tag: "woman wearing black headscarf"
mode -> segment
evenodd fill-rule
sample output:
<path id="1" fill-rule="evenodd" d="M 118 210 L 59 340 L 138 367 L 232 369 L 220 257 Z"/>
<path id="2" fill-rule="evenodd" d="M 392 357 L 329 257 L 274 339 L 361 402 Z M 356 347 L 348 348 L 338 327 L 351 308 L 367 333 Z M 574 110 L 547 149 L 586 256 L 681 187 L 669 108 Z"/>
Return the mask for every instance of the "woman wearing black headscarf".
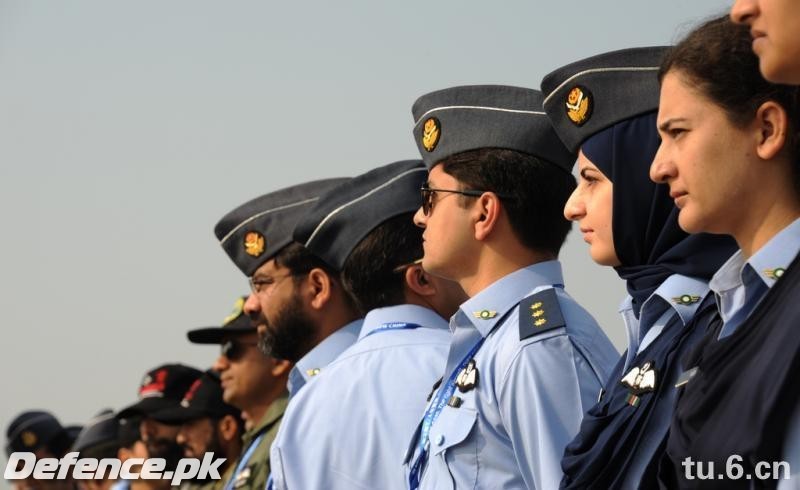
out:
<path id="1" fill-rule="evenodd" d="M 752 51 L 749 30 L 723 17 L 707 21 L 688 34 L 666 57 L 659 73 L 662 85 L 658 124 L 664 140 L 651 168 L 652 179 L 668 184 L 680 210 L 679 223 L 688 232 L 730 233 L 741 248 L 715 274 L 710 284 L 718 297 L 720 317 L 715 330 L 685 361 L 688 382 L 681 389 L 660 475 L 666 488 L 797 488 L 800 477 L 800 345 L 800 257 L 800 147 L 800 88 L 769 83 L 759 74 L 759 60 Z M 794 481 L 779 479 L 790 473 Z"/>
<path id="2" fill-rule="evenodd" d="M 675 385 L 682 371 L 679 359 L 703 337 L 716 311 L 713 294 L 709 294 L 708 280 L 736 248 L 730 238 L 707 235 L 689 236 L 678 227 L 678 213 L 666 187 L 649 181 L 648 170 L 660 144 L 655 121 L 659 88 L 655 72 L 666 49 L 662 48 L 639 48 L 600 55 L 568 65 L 546 76 L 541 85 L 548 96 L 544 105 L 564 143 L 578 153 L 579 184 L 565 206 L 565 217 L 578 222 L 593 259 L 601 265 L 613 266 L 626 285 L 629 294 L 621 309 L 628 335 L 629 347 L 611 374 L 597 404 L 585 415 L 579 433 L 566 449 L 562 463 L 564 473 L 561 488 L 656 488 L 656 464 L 663 450 L 676 395 Z"/>

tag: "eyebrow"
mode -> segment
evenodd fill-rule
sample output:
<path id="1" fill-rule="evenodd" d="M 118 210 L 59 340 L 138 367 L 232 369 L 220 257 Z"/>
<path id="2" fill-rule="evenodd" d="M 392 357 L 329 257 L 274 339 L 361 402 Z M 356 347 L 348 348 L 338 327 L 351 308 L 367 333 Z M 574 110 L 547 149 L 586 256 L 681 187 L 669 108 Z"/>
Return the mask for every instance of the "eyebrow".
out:
<path id="1" fill-rule="evenodd" d="M 670 125 L 677 122 L 684 122 L 688 121 L 684 118 L 671 118 L 659 124 L 658 125 L 657 127 L 659 131 L 667 131 Z"/>

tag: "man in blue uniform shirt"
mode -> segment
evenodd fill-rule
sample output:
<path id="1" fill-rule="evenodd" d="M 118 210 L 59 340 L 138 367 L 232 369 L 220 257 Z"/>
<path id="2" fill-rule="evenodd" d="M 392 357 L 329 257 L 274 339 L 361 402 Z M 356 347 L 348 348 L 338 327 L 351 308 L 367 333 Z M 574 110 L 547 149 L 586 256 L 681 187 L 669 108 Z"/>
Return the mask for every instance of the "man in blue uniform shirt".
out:
<path id="1" fill-rule="evenodd" d="M 272 460 L 281 462 L 273 466 L 275 489 L 403 489 L 405 485 L 401 460 L 409 434 L 413 432 L 431 387 L 444 368 L 451 335 L 446 320 L 466 297 L 456 283 L 427 275 L 415 261 L 422 256 L 421 232 L 412 222 L 413 213 L 420 205 L 419 189 L 428 172 L 420 160 L 396 162 L 370 171 L 327 193 L 299 223 L 295 231 L 295 239 L 341 273 L 343 285 L 354 299 L 359 311 L 366 314 L 358 340 L 317 376 L 312 389 L 305 390 L 296 397 L 299 409 L 286 414 L 279 444 L 273 445 Z"/>
<path id="2" fill-rule="evenodd" d="M 415 139 L 430 172 L 422 191 L 424 202 L 414 219 L 424 230 L 424 270 L 458 282 L 470 298 L 450 320 L 453 339 L 441 385 L 434 393 L 406 455 L 409 487 L 441 490 L 455 488 L 557 488 L 561 479 L 560 458 L 567 443 L 574 437 L 584 412 L 594 404 L 604 380 L 619 355 L 592 317 L 565 292 L 558 253 L 571 226 L 562 216 L 563 207 L 575 184 L 570 172 L 574 159 L 559 141 L 542 109 L 539 91 L 503 86 L 455 87 L 422 96 L 413 106 Z"/>
<path id="3" fill-rule="evenodd" d="M 297 221 L 323 193 L 347 179 L 326 179 L 302 184 L 278 190 L 248 201 L 230 212 L 216 225 L 215 232 L 224 250 L 250 280 L 252 292 L 243 305 L 244 310 L 258 327 L 258 339 L 254 334 L 251 345 L 238 346 L 238 350 L 258 345 L 264 355 L 295 362 L 288 375 L 289 404 L 285 395 L 275 400 L 245 436 L 245 447 L 231 482 L 233 488 L 264 488 L 272 465 L 277 463 L 269 459 L 269 448 L 279 436 L 281 419 L 298 405 L 292 400 L 299 390 L 356 339 L 360 326 L 359 315 L 340 283 L 336 272 L 292 240 L 292 232 Z M 258 385 L 247 386 L 258 390 Z"/>

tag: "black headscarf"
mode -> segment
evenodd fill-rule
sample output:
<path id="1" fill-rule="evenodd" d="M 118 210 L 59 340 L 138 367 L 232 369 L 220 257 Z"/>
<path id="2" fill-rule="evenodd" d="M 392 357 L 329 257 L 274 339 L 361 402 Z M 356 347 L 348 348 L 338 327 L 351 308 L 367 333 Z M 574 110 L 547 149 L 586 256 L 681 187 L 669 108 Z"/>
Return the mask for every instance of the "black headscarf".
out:
<path id="1" fill-rule="evenodd" d="M 582 152 L 613 182 L 612 228 L 615 250 L 622 265 L 615 268 L 621 278 L 626 280 L 637 318 L 643 302 L 670 276 L 676 273 L 706 281 L 737 248 L 731 238 L 708 235 L 688 235 L 677 226 L 678 211 L 669 195 L 667 186 L 653 183 L 649 178 L 649 168 L 660 143 L 656 130 L 655 113 L 645 115 L 623 121 L 592 136 L 582 145 Z M 625 356 L 620 360 L 607 381 L 602 399 L 585 414 L 578 434 L 566 448 L 562 464 L 564 476 L 560 487 L 572 489 L 598 489 L 619 488 L 626 483 L 635 460 L 644 454 L 651 458 L 639 483 L 641 489 L 656 486 L 656 464 L 662 453 L 676 394 L 674 384 L 682 369 L 679 361 L 704 335 L 710 322 L 717 314 L 713 296 L 709 295 L 700 304 L 692 320 L 684 326 L 679 315 L 673 315 L 658 337 L 633 359 L 632 366 L 639 366 L 650 360 L 657 370 L 657 383 L 654 391 L 640 395 L 638 405 L 629 404 L 629 389 L 619 382 L 625 374 Z"/>
<path id="2" fill-rule="evenodd" d="M 581 147 L 584 154 L 614 184 L 613 195 L 612 228 L 615 250 L 622 265 L 615 268 L 618 274 L 626 283 L 628 292 L 633 298 L 634 313 L 638 317 L 642 304 L 666 278 L 673 274 L 709 279 L 736 248 L 731 238 L 705 234 L 689 235 L 678 226 L 678 211 L 669 195 L 667 184 L 655 184 L 649 177 L 649 168 L 661 143 L 656 128 L 656 113 L 652 112 L 616 124 L 588 138 Z"/>

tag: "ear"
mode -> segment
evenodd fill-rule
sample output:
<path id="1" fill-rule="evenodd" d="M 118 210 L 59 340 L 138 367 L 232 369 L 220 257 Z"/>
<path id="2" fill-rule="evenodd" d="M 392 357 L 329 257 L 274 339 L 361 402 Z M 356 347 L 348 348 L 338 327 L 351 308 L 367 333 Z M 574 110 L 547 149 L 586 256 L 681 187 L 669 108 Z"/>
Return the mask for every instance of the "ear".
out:
<path id="1" fill-rule="evenodd" d="M 757 125 L 758 133 L 756 152 L 761 159 L 766 160 L 774 158 L 784 147 L 786 143 L 789 122 L 787 114 L 783 107 L 771 100 L 762 104 L 758 109 L 756 115 L 755 124 Z"/>
<path id="2" fill-rule="evenodd" d="M 227 415 L 218 421 L 217 426 L 218 432 L 221 439 L 226 442 L 230 442 L 239 437 L 238 430 L 238 424 L 235 418 L 231 415 Z"/>
<path id="3" fill-rule="evenodd" d="M 501 213 L 501 202 L 499 197 L 493 192 L 486 192 L 478 198 L 474 209 L 476 222 L 475 223 L 475 239 L 479 241 L 485 240 L 497 226 Z"/>
<path id="4" fill-rule="evenodd" d="M 408 288 L 413 292 L 421 296 L 432 296 L 436 294 L 436 290 L 434 285 L 427 273 L 422 269 L 421 265 L 416 265 L 416 264 L 406 268 L 405 273 L 405 282 Z"/>
<path id="5" fill-rule="evenodd" d="M 326 272 L 319 268 L 313 268 L 308 274 L 306 280 L 307 290 L 310 295 L 310 306 L 316 310 L 320 310 L 331 300 L 333 284 L 332 279 Z"/>
<path id="6" fill-rule="evenodd" d="M 292 367 L 292 362 L 285 360 L 273 359 L 273 365 L 270 371 L 272 375 L 277 378 L 286 375 L 290 371 Z"/>

